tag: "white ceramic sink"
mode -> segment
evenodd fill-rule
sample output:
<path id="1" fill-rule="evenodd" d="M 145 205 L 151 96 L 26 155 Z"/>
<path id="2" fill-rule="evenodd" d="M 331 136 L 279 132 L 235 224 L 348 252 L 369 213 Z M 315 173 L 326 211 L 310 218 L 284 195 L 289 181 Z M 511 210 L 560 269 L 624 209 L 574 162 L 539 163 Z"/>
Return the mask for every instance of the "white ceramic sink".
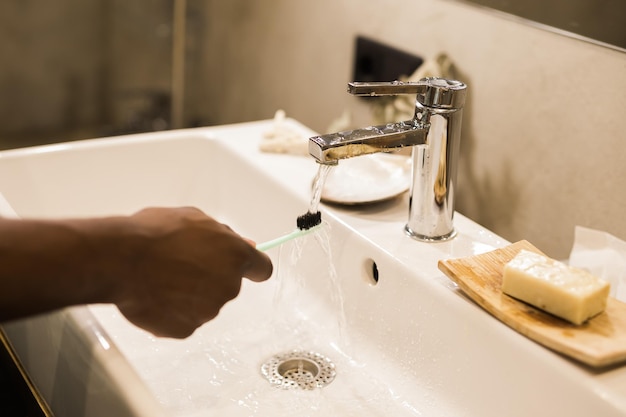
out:
<path id="1" fill-rule="evenodd" d="M 266 283 L 245 283 L 239 297 L 225 306 L 218 316 L 186 340 L 158 339 L 126 322 L 114 306 L 102 305 L 75 308 L 2 326 L 28 373 L 57 416 L 490 416 L 626 416 L 626 367 L 594 371 L 539 346 L 506 327 L 464 297 L 437 268 L 438 259 L 471 255 L 509 243 L 457 213 L 455 220 L 459 235 L 450 242 L 435 244 L 419 243 L 403 234 L 408 202 L 402 198 L 376 206 L 357 209 L 322 208 L 326 226 L 318 233 L 270 251 L 277 272 Z M 225 222 L 244 235 L 261 242 L 294 229 L 296 217 L 307 210 L 316 164 L 306 157 L 259 153 L 258 143 L 272 121 L 149 134 L 0 152 L 0 191 L 20 217 L 89 216 L 130 213 L 150 205 L 194 205 Z M 318 353 L 334 362 L 336 378 L 326 386 L 312 390 L 283 389 L 272 386 L 261 373 L 261 367 L 270 357 L 296 349 Z M 307 137 L 315 133 L 290 120 L 290 125 Z"/>

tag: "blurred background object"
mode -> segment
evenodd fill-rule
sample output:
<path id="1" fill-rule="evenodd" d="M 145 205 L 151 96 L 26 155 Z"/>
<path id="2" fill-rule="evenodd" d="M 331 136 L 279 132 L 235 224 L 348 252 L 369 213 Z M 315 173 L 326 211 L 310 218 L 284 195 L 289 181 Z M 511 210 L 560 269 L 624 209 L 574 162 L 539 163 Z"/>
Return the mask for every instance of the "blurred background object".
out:
<path id="1" fill-rule="evenodd" d="M 171 0 L 60 0 L 49 2 L 33 0 L 9 0 L 0 3 L 0 145 L 4 149 L 71 140 L 159 130 L 201 124 L 198 118 L 184 117 L 185 85 L 194 74 L 194 64 L 201 38 L 197 7 L 204 7 L 201 1 Z"/>

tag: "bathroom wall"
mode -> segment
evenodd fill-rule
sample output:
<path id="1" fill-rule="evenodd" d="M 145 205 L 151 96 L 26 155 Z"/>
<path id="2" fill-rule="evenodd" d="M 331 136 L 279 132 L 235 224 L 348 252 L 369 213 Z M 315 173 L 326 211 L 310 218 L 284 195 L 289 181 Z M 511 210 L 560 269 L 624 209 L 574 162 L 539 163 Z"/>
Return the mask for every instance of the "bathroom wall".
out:
<path id="1" fill-rule="evenodd" d="M 29 0 L 21 1 L 11 0 L 0 3 L 0 132 L 3 136 L 12 137 L 29 132 L 56 131 L 70 124 L 89 125 L 99 121 L 99 104 L 93 99 L 98 92 L 102 63 L 99 52 L 102 48 L 102 21 L 98 19 L 102 6 L 99 1 L 60 0 L 53 3 Z"/>
<path id="2" fill-rule="evenodd" d="M 441 0 L 320 0 L 315 2 L 300 0 L 273 0 L 270 8 L 266 3 L 241 0 L 210 1 L 206 7 L 203 65 L 205 77 L 197 87 L 206 93 L 193 103 L 196 111 L 209 115 L 212 123 L 226 123 L 271 118 L 276 109 L 285 109 L 288 115 L 321 132 L 346 109 L 352 109 L 356 123 L 368 123 L 369 111 L 361 102 L 345 93 L 346 82 L 350 80 L 354 37 L 360 33 L 428 58 L 443 51 L 454 59 L 460 78 L 470 87 L 464 122 L 458 188 L 457 210 L 512 241 L 527 239 L 554 257 L 566 258 L 571 248 L 575 224 L 602 229 L 626 240 L 626 147 L 623 143 L 626 135 L 626 54 L 511 21 L 464 4 Z"/>
<path id="3" fill-rule="evenodd" d="M 568 256 L 576 224 L 607 230 L 626 240 L 626 190 L 626 148 L 621 142 L 626 132 L 626 93 L 626 54 L 526 26 L 466 5 L 444 0 L 316 0 L 272 0 L 271 4 L 241 0 L 187 0 L 185 125 L 219 124 L 270 118 L 279 107 L 289 115 L 322 133 L 346 108 L 352 111 L 355 125 L 365 125 L 372 119 L 365 103 L 345 93 L 346 82 L 350 80 L 355 36 L 360 33 L 428 58 L 443 51 L 453 58 L 460 77 L 470 88 L 465 116 L 458 189 L 457 210 L 511 240 L 527 239 L 557 258 Z M 58 0 L 53 3 L 35 0 L 9 0 L 0 3 L 0 148 L 115 134 L 141 127 L 158 117 L 153 98 L 169 91 L 171 80 L 172 0 Z"/>
<path id="4" fill-rule="evenodd" d="M 151 130 L 150 122 L 158 118 L 162 108 L 168 117 L 171 77 L 171 64 L 172 0 L 56 0 L 52 2 L 37 0 L 7 0 L 0 3 L 0 149 L 52 142 L 94 137 L 140 130 Z"/>

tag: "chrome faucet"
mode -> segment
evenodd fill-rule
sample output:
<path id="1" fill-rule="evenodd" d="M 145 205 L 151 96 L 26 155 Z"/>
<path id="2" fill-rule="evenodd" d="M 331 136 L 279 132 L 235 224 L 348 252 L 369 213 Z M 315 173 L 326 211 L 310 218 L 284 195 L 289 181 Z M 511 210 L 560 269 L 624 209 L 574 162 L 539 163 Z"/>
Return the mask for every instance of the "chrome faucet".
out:
<path id="1" fill-rule="evenodd" d="M 309 152 L 320 164 L 337 164 L 338 160 L 411 146 L 413 165 L 409 204 L 409 218 L 404 230 L 408 235 L 418 240 L 435 242 L 450 239 L 456 234 L 453 223 L 454 207 L 454 198 L 463 106 L 465 101 L 466 85 L 459 81 L 436 78 L 425 78 L 417 82 L 399 82 L 349 83 L 348 93 L 363 96 L 374 96 L 408 94 L 417 94 L 414 119 L 406 121 L 313 137 L 309 138 Z"/>

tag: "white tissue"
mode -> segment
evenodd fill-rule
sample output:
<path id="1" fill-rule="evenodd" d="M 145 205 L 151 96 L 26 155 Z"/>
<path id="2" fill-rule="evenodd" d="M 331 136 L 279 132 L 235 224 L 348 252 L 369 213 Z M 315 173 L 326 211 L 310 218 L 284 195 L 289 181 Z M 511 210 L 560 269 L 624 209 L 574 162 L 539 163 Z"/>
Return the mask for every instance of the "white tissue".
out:
<path id="1" fill-rule="evenodd" d="M 308 137 L 303 136 L 301 132 L 296 131 L 293 127 L 286 123 L 286 115 L 284 111 L 279 109 L 275 113 L 271 129 L 263 134 L 263 138 L 259 146 L 260 151 L 271 153 L 281 153 L 308 156 Z"/>
<path id="2" fill-rule="evenodd" d="M 626 242 L 608 233 L 579 226 L 576 226 L 574 243 L 569 260 L 569 264 L 573 266 L 586 269 L 594 275 L 611 283 L 611 296 L 623 302 L 626 302 Z"/>

